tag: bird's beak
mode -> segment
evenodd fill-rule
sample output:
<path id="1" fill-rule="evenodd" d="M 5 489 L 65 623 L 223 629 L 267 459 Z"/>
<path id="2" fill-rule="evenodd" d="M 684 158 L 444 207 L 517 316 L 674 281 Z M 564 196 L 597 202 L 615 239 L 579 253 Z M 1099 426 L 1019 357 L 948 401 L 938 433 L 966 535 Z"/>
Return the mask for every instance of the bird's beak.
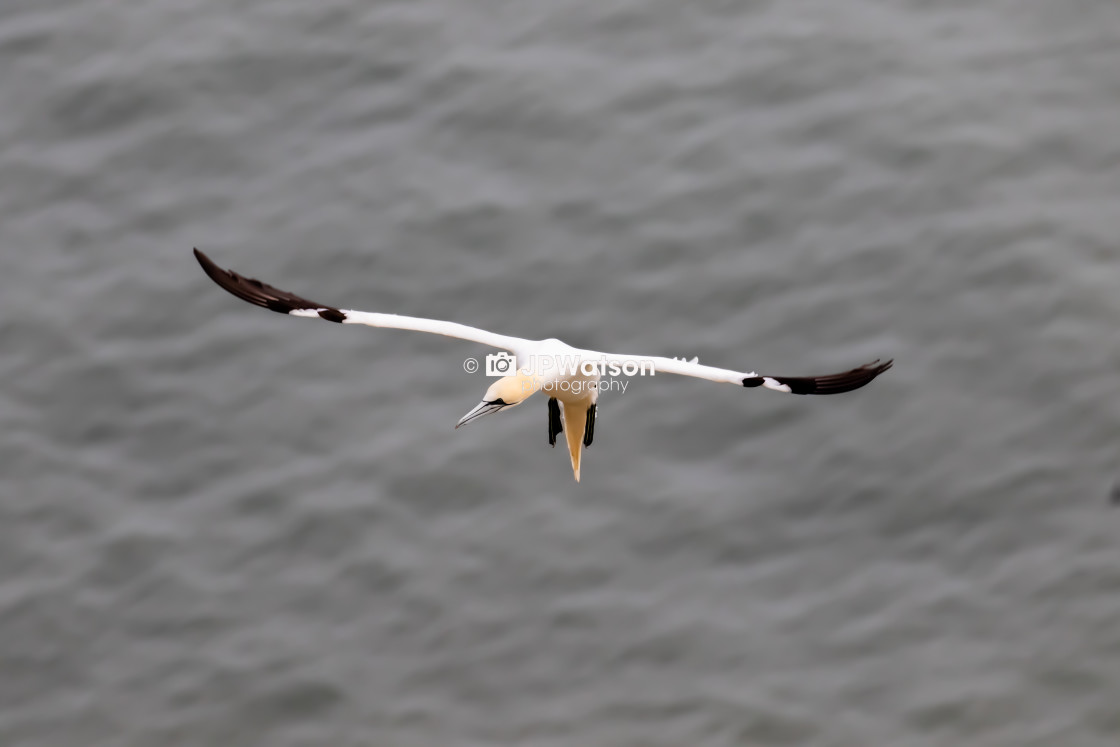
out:
<path id="1" fill-rule="evenodd" d="M 477 406 L 461 418 L 455 427 L 456 429 L 480 417 L 497 412 L 508 405 L 500 399 L 492 402 L 484 401 L 480 402 Z"/>

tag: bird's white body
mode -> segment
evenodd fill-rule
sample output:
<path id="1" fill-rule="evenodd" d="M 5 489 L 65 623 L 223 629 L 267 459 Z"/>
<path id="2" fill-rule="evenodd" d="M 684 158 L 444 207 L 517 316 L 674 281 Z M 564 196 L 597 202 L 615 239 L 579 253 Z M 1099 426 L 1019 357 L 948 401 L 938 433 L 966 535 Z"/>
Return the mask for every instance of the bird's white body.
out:
<path id="1" fill-rule="evenodd" d="M 196 257 L 208 276 L 230 293 L 253 304 L 293 316 L 319 318 L 338 323 L 418 331 L 468 340 L 509 352 L 516 358 L 516 370 L 496 380 L 488 389 L 481 403 L 461 419 L 456 428 L 481 416 L 519 405 L 539 390 L 549 396 L 549 440 L 554 446 L 556 434 L 565 432 L 575 477 L 579 481 L 582 447 L 592 444 L 600 381 L 604 373 L 643 371 L 650 375 L 677 374 L 745 387 L 763 387 L 784 393 L 807 394 L 836 394 L 860 388 L 891 367 L 892 361 L 882 364 L 877 361 L 843 373 L 810 377 L 763 376 L 753 373 L 700 365 L 697 360 L 612 353 L 575 348 L 555 338 L 536 340 L 507 336 L 454 322 L 391 314 L 342 309 L 319 304 L 216 266 L 209 258 L 195 248 Z"/>

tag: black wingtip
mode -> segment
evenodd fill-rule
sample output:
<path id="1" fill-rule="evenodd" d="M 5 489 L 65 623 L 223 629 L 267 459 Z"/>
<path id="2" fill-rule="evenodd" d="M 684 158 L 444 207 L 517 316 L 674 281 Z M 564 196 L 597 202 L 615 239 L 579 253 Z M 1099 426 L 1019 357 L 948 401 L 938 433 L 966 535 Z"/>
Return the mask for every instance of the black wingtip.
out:
<path id="1" fill-rule="evenodd" d="M 789 388 L 790 393 L 803 395 L 810 394 L 820 395 L 844 393 L 863 387 L 893 366 L 893 358 L 882 364 L 879 358 L 872 362 L 843 373 L 813 377 L 754 376 L 745 378 L 742 383 L 744 387 L 756 387 L 764 385 L 767 379 Z"/>
<path id="2" fill-rule="evenodd" d="M 193 249 L 194 256 L 208 276 L 217 281 L 216 274 L 223 272 L 208 256 L 197 248 Z"/>
<path id="3" fill-rule="evenodd" d="M 346 319 L 346 315 L 339 309 L 311 301 L 268 285 L 258 280 L 245 277 L 233 271 L 220 268 L 205 254 L 195 247 L 193 252 L 201 267 L 215 283 L 231 294 L 249 303 L 281 313 L 287 314 L 294 310 L 314 310 L 325 320 L 340 323 Z"/>

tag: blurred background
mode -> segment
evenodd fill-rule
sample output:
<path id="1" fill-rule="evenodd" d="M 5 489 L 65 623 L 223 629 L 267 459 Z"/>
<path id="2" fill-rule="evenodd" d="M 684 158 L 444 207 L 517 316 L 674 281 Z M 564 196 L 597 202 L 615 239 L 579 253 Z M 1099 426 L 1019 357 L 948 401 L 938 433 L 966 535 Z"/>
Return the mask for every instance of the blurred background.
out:
<path id="1" fill-rule="evenodd" d="M 947 2 L 694 0 L 406 0 L 4 0 L 0 16 L 0 745 L 724 746 L 1116 746 L 1120 739 L 1120 515 L 1107 501 L 1120 475 L 1120 6 L 1108 0 Z M 786 375 L 827 374 L 893 356 L 895 369 L 854 394 L 810 399 L 663 376 L 605 397 L 578 485 L 562 449 L 548 449 L 544 399 L 454 432 L 490 380 L 461 366 L 492 351 L 464 341 L 283 318 L 232 299 L 200 272 L 193 245 L 226 266 L 330 305 L 441 318 L 585 347 L 693 357 L 707 364 Z"/>

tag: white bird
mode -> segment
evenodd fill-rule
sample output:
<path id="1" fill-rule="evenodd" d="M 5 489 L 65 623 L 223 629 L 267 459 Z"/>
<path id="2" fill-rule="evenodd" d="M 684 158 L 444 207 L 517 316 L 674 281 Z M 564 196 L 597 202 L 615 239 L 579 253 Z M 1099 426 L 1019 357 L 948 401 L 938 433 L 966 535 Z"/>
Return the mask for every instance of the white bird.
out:
<path id="1" fill-rule="evenodd" d="M 229 270 L 222 270 L 197 248 L 193 252 L 205 272 L 222 288 L 247 302 L 296 317 L 317 317 L 331 322 L 427 332 L 476 342 L 513 354 L 503 360 L 510 375 L 498 378 L 487 390 L 479 404 L 460 419 L 456 428 L 484 416 L 517 406 L 539 390 L 549 393 L 549 444 L 555 447 L 556 435 L 565 433 L 575 479 L 579 481 L 582 448 L 590 446 L 593 440 L 599 383 L 603 375 L 643 371 L 682 375 L 745 387 L 761 387 L 792 394 L 837 394 L 861 388 L 892 366 L 893 361 L 873 362 L 842 373 L 807 377 L 768 376 L 701 365 L 694 358 L 689 361 L 673 358 L 601 352 L 572 347 L 555 338 L 536 340 L 507 336 L 453 322 L 391 314 L 342 309 L 313 302 Z"/>

